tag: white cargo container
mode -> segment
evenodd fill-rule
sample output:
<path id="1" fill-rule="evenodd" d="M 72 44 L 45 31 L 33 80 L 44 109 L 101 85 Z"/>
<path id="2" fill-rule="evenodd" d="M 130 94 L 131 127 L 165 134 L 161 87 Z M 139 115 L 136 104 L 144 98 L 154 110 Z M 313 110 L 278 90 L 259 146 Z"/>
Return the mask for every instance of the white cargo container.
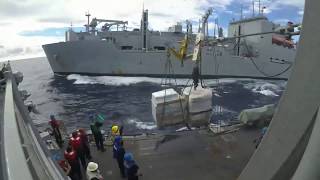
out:
<path id="1" fill-rule="evenodd" d="M 179 124 L 184 122 L 184 111 L 186 104 L 184 97 L 179 95 L 174 89 L 168 89 L 164 90 L 152 93 L 152 113 L 154 120 L 155 118 L 156 123 L 159 128 L 172 125 Z"/>
<path id="2" fill-rule="evenodd" d="M 212 111 L 212 90 L 207 88 L 198 87 L 195 91 L 193 87 L 189 87 L 185 89 L 183 93 L 188 101 L 188 106 L 187 104 L 188 110 L 188 123 L 193 126 L 199 126 L 208 125 L 209 123 Z"/>

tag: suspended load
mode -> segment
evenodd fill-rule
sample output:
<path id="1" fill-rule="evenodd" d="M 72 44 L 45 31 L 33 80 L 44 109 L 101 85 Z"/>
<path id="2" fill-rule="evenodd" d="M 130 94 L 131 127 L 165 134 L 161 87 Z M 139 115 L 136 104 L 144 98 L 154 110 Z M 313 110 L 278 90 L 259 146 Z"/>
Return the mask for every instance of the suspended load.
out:
<path id="1" fill-rule="evenodd" d="M 253 125 L 261 126 L 262 127 L 266 125 L 266 123 L 270 122 L 273 116 L 275 109 L 275 105 L 273 104 L 269 104 L 271 105 L 266 105 L 262 107 L 250 109 L 246 109 L 241 112 L 238 117 L 239 121 L 244 124 L 246 124 L 250 126 Z"/>
<path id="2" fill-rule="evenodd" d="M 193 87 L 187 87 L 183 92 L 183 93 L 185 97 L 188 101 L 187 110 L 188 123 L 192 126 L 205 126 L 209 124 L 210 119 L 212 112 L 212 90 L 210 89 L 199 87 L 198 87 L 195 91 Z"/>
<path id="3" fill-rule="evenodd" d="M 160 128 L 167 126 L 183 123 L 184 121 L 184 109 L 186 105 L 186 103 L 184 97 L 179 95 L 174 89 L 166 89 L 164 90 L 152 93 L 152 113 L 153 117 L 159 129 Z"/>

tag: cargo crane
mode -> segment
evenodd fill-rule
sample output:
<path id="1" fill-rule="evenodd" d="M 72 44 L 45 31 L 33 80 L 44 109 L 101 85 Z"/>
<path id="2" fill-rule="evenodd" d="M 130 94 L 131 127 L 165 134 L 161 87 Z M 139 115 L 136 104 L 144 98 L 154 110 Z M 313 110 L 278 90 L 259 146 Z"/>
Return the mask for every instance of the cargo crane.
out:
<path id="1" fill-rule="evenodd" d="M 126 29 L 126 25 L 128 25 L 128 21 L 113 20 L 109 20 L 93 18 L 90 23 L 91 24 L 89 24 L 85 26 L 91 27 L 91 32 L 95 32 L 96 31 L 96 27 L 101 23 L 106 23 L 102 26 L 101 31 L 109 31 L 112 26 L 116 26 L 117 27 L 117 31 L 119 30 L 119 26 L 123 26 L 122 27 L 124 31 Z"/>

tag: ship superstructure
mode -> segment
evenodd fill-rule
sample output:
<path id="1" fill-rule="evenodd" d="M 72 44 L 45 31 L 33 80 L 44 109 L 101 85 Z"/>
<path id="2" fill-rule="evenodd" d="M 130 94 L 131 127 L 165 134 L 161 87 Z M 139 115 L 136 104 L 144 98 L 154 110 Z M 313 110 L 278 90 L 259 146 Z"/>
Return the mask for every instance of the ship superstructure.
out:
<path id="1" fill-rule="evenodd" d="M 57 43 L 42 45 L 54 73 L 65 74 L 75 74 L 130 76 L 167 77 L 189 77 L 192 71 L 193 62 L 187 59 L 182 62 L 177 55 L 170 53 L 169 49 L 179 49 L 181 45 L 180 43 L 187 35 L 190 39 L 187 50 L 192 53 L 194 45 L 195 34 L 192 31 L 192 25 L 188 24 L 188 32 L 183 32 L 183 28 L 182 24 L 177 24 L 169 28 L 167 32 L 153 31 L 148 29 L 148 10 L 143 10 L 140 28 L 128 31 L 126 26 L 129 22 L 116 20 L 108 20 L 93 18 L 89 24 L 90 14 L 87 14 L 88 20 L 88 24 L 86 24 L 86 32 L 75 32 L 70 28 L 66 33 L 66 41 Z M 222 27 L 217 29 L 218 36 L 209 36 L 207 27 L 204 33 L 204 46 L 202 49 L 201 71 L 203 78 L 238 77 L 287 79 L 294 59 L 296 50 L 290 36 L 275 32 L 282 27 L 273 23 L 261 14 L 253 17 L 230 22 L 228 29 L 228 37 L 223 37 Z M 170 58 L 172 66 L 173 73 L 165 73 L 167 59 Z M 104 23 L 101 28 L 97 28 L 100 23 Z M 202 23 L 208 24 L 208 21 Z"/>

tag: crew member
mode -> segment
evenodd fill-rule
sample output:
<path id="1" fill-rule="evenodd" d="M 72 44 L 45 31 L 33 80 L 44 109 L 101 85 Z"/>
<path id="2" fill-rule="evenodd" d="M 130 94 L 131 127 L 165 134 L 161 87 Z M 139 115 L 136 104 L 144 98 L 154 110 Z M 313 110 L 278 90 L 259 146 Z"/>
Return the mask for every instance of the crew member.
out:
<path id="1" fill-rule="evenodd" d="M 90 126 L 92 133 L 94 137 L 97 148 L 97 149 L 102 151 L 103 152 L 105 151 L 103 141 L 103 136 L 101 132 L 100 128 L 102 125 L 102 124 L 96 121 L 97 122 L 92 123 Z"/>
<path id="2" fill-rule="evenodd" d="M 117 153 L 120 146 L 120 143 L 122 140 L 121 136 L 116 136 L 113 142 L 113 158 L 117 159 L 115 158 L 117 158 Z"/>
<path id="3" fill-rule="evenodd" d="M 118 136 L 120 136 L 120 131 L 119 126 L 115 125 L 113 125 L 111 129 L 111 141 L 114 143 L 115 138 Z"/>
<path id="4" fill-rule="evenodd" d="M 133 155 L 130 153 L 125 153 L 124 158 L 124 164 L 126 169 L 127 175 L 128 180 L 136 180 L 140 179 L 138 177 L 142 175 L 138 173 L 139 167 L 136 163 L 133 158 Z"/>
<path id="5" fill-rule="evenodd" d="M 64 153 L 64 156 L 66 160 L 67 160 L 71 167 L 70 174 L 69 172 L 69 177 L 73 180 L 81 180 L 82 178 L 82 176 L 79 162 L 76 151 L 71 148 L 73 147 L 69 146 L 68 146 Z"/>
<path id="6" fill-rule="evenodd" d="M 120 139 L 117 148 L 116 147 L 115 157 L 118 163 L 118 166 L 120 170 L 121 175 L 124 179 L 126 177 L 124 164 L 124 160 L 125 150 L 123 146 L 123 141 L 124 140 Z"/>
<path id="7" fill-rule="evenodd" d="M 89 162 L 86 170 L 87 180 L 103 180 L 103 177 L 100 172 L 98 168 L 98 164 L 93 162 Z"/>
<path id="8" fill-rule="evenodd" d="M 52 129 L 52 133 L 54 136 L 58 145 L 61 147 L 62 147 L 63 142 L 60 130 L 60 125 L 58 121 L 56 120 L 54 115 L 50 115 L 50 119 L 49 124 L 51 125 Z"/>
<path id="9" fill-rule="evenodd" d="M 91 160 L 92 156 L 91 155 L 90 148 L 89 144 L 88 137 L 84 129 L 80 128 L 78 131 L 78 136 L 80 137 L 82 145 L 85 155 L 88 160 Z"/>
<path id="10" fill-rule="evenodd" d="M 79 137 L 77 132 L 73 132 L 71 137 L 69 143 L 74 150 L 76 151 L 77 155 L 77 156 L 81 162 L 81 163 L 84 169 L 85 167 L 86 169 L 86 163 L 84 150 L 82 145 L 81 138 Z"/>

